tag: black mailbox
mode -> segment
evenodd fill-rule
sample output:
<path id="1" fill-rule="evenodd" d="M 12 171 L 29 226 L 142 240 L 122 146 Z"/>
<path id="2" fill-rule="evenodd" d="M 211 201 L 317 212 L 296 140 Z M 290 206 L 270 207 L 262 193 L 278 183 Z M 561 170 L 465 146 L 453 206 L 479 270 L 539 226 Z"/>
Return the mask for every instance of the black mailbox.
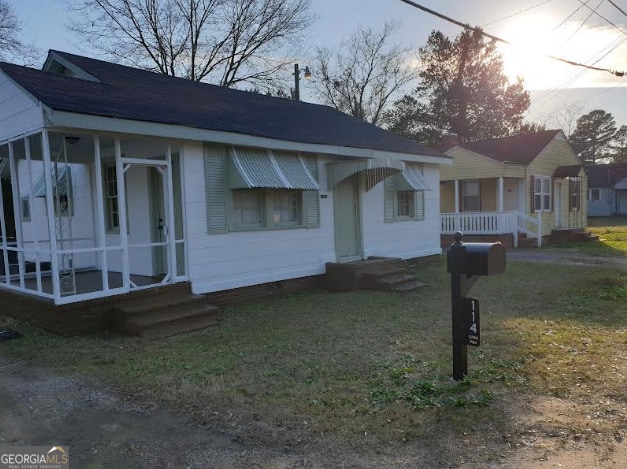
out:
<path id="1" fill-rule="evenodd" d="M 504 273 L 506 268 L 506 249 L 500 242 L 495 243 L 464 243 L 462 248 L 464 253 L 453 264 L 450 249 L 448 253 L 447 272 L 463 273 L 469 275 L 489 276 Z"/>

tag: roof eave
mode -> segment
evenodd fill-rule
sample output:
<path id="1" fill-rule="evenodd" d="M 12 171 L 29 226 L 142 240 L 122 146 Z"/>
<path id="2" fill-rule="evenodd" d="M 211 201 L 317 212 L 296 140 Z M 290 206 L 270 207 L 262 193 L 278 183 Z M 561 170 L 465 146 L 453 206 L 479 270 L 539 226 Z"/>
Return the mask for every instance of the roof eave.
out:
<path id="1" fill-rule="evenodd" d="M 184 126 L 116 118 L 68 112 L 49 109 L 46 113 L 47 121 L 54 127 L 139 135 L 219 143 L 231 145 L 239 145 L 326 154 L 348 157 L 375 158 L 385 158 L 404 161 L 448 165 L 452 164 L 452 158 L 447 155 L 438 156 L 396 152 L 364 148 L 350 147 L 328 144 L 305 143 L 231 132 L 210 130 Z"/>

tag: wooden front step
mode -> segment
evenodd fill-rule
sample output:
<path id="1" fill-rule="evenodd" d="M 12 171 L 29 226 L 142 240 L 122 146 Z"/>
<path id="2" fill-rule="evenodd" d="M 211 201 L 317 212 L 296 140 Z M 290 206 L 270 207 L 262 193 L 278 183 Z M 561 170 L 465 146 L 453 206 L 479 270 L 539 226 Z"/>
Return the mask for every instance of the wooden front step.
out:
<path id="1" fill-rule="evenodd" d="M 423 286 L 414 276 L 407 273 L 407 269 L 403 260 L 396 258 L 370 258 L 366 260 L 343 264 L 327 263 L 326 284 L 328 289 L 332 291 L 348 291 L 362 289 L 405 292 L 414 290 Z"/>
<path id="2" fill-rule="evenodd" d="M 206 297 L 194 294 L 189 289 L 172 289 L 143 296 L 129 298 L 115 305 L 115 320 L 116 330 L 122 334 L 153 338 L 165 337 L 208 327 L 219 323 L 217 316 L 219 309 L 215 306 L 207 304 Z"/>

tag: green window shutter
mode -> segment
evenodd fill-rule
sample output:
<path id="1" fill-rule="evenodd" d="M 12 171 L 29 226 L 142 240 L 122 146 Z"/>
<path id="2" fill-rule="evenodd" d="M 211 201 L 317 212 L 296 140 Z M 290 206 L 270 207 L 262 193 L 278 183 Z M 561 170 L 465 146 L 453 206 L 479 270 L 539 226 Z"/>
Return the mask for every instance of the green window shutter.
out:
<path id="1" fill-rule="evenodd" d="M 415 220 L 424 220 L 425 216 L 424 195 L 424 191 L 415 191 Z"/>
<path id="2" fill-rule="evenodd" d="M 226 157 L 224 149 L 221 147 L 205 145 L 204 151 L 206 198 L 208 231 L 210 234 L 223 233 L 227 233 L 227 199 L 226 176 Z"/>
<path id="3" fill-rule="evenodd" d="M 388 177 L 384 179 L 384 222 L 389 223 L 394 222 L 395 218 L 396 190 L 396 185 L 394 177 Z"/>
<path id="4" fill-rule="evenodd" d="M 319 191 L 302 191 L 303 215 L 303 221 L 306 228 L 319 228 L 320 224 L 319 209 Z M 318 166 L 317 157 L 303 157 L 307 169 L 311 174 L 315 180 L 319 182 Z"/>

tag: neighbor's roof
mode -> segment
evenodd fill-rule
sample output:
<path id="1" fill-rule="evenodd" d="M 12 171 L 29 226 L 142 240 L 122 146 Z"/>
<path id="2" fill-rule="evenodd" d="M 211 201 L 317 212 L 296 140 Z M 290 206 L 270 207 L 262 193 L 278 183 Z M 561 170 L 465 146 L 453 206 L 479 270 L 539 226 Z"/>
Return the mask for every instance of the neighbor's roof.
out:
<path id="1" fill-rule="evenodd" d="M 627 177 L 627 163 L 616 163 L 612 164 L 606 164 L 590 165 L 585 167 L 588 177 L 588 187 L 592 188 L 605 187 L 611 187 L 623 179 Z"/>
<path id="2" fill-rule="evenodd" d="M 0 63 L 0 68 L 23 88 L 48 107 L 60 111 L 181 126 L 270 138 L 293 142 L 368 149 L 381 151 L 448 158 L 440 152 L 393 133 L 354 118 L 329 107 L 231 89 L 164 75 L 52 50 L 50 56 L 56 54 L 101 81 L 99 82 L 65 76 L 6 63 Z"/>
<path id="3" fill-rule="evenodd" d="M 539 154 L 561 130 L 548 130 L 534 133 L 517 135 L 513 136 L 458 144 L 457 146 L 471 151 L 501 162 L 506 162 L 527 165 Z"/>

